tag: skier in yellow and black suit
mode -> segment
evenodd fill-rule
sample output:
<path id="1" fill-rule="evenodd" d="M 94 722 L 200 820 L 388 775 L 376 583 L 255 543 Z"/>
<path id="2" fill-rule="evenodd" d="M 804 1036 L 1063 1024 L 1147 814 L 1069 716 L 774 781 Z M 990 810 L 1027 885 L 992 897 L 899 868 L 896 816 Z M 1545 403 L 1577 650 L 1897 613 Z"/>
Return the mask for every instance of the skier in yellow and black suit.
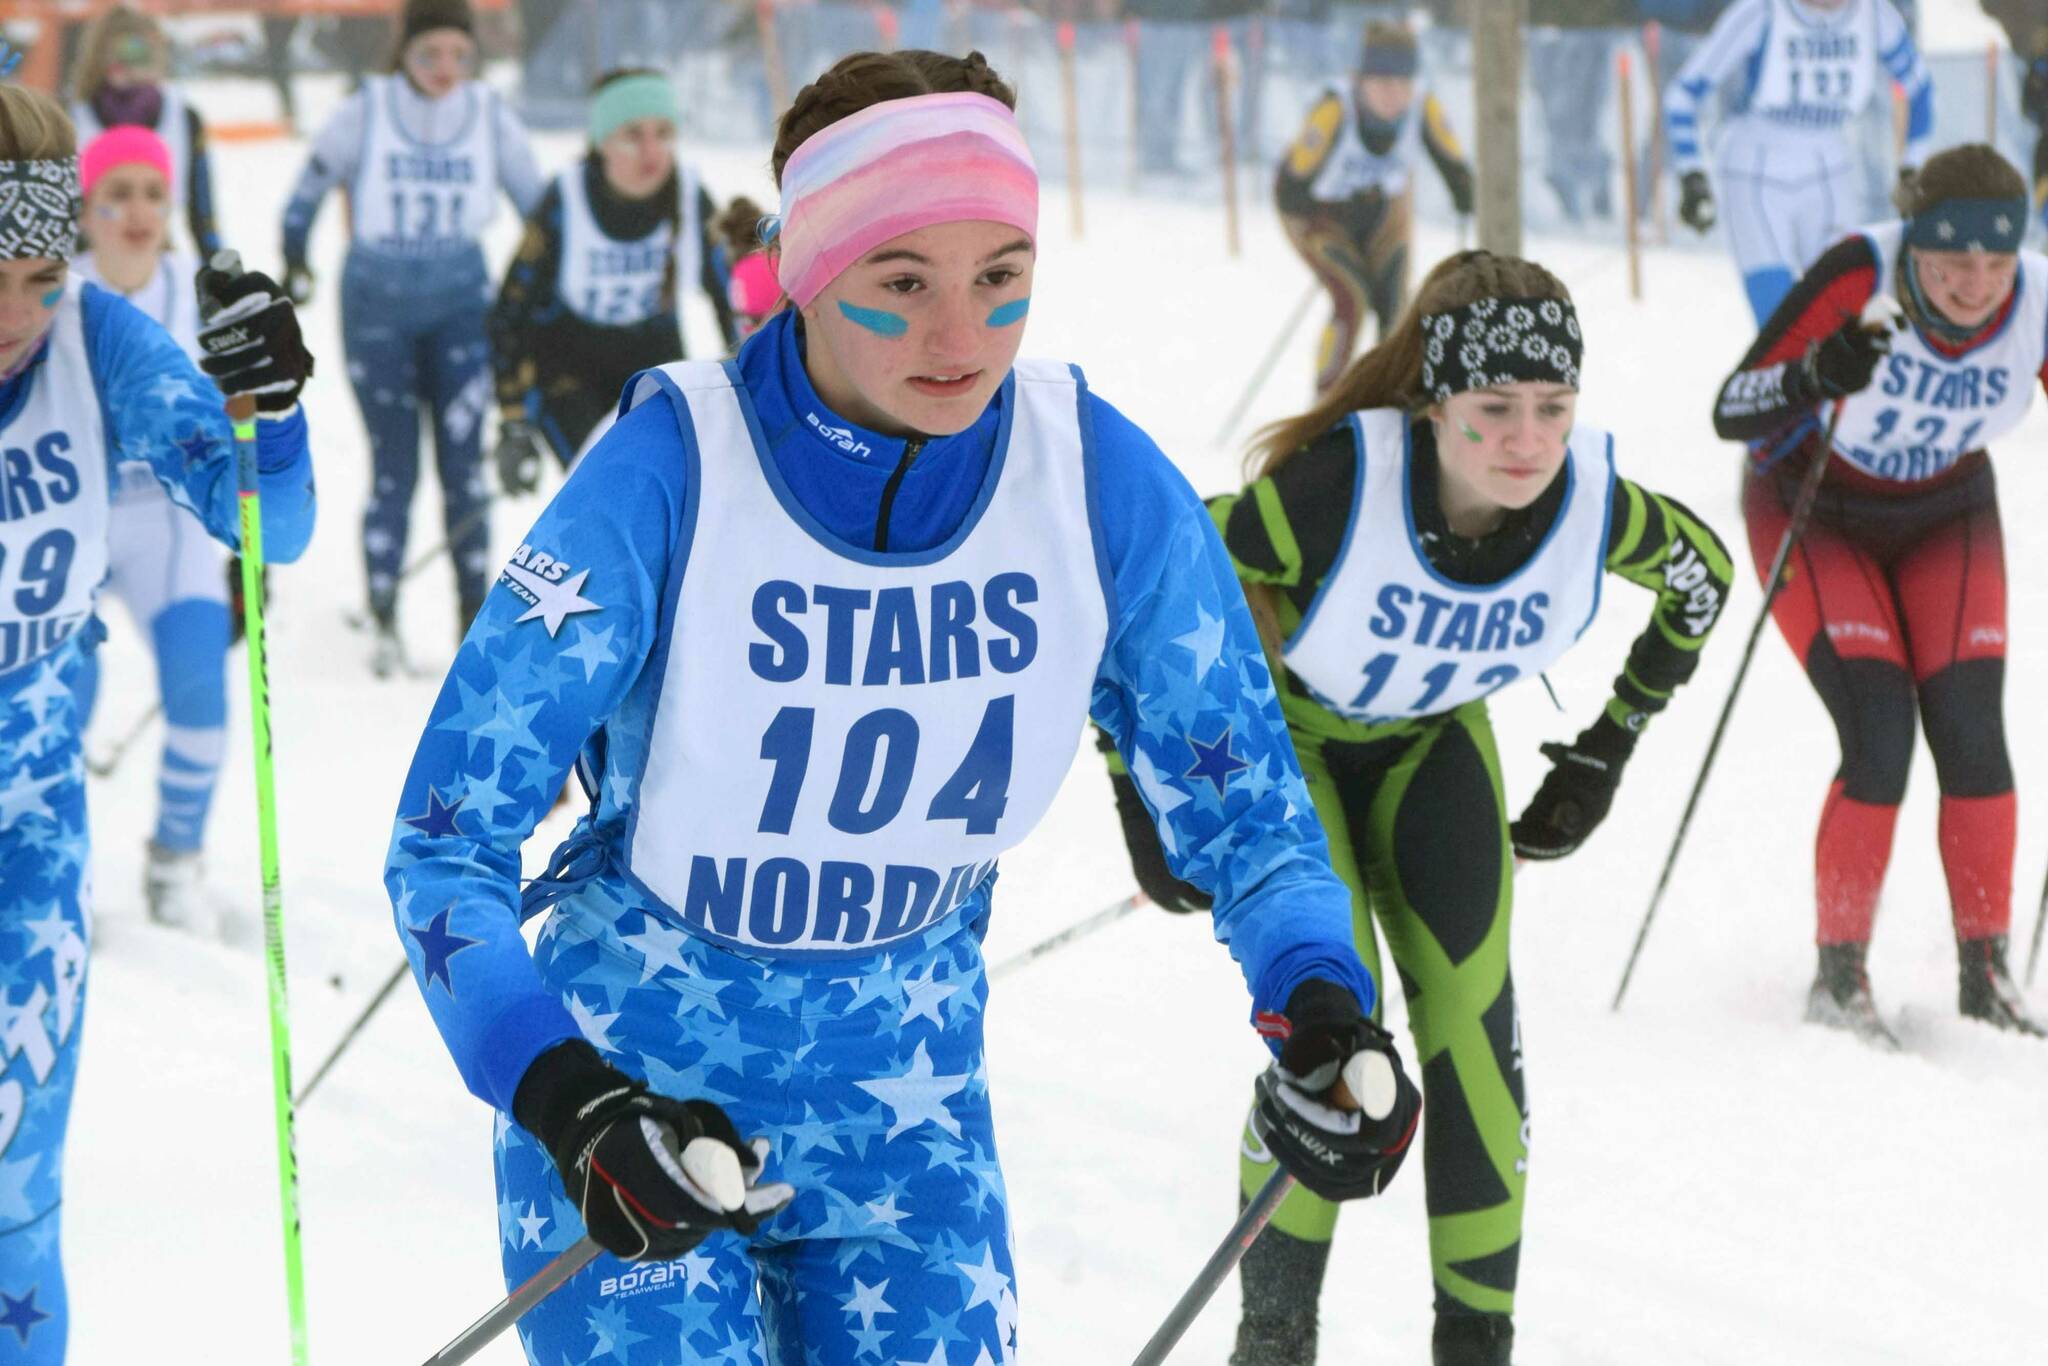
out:
<path id="1" fill-rule="evenodd" d="M 1401 25 L 1377 22 L 1368 26 L 1355 79 L 1330 86 L 1319 95 L 1275 177 L 1276 206 L 1292 243 L 1331 295 L 1333 314 L 1323 333 L 1318 356 L 1317 393 L 1327 390 L 1349 363 L 1368 309 L 1378 317 L 1381 336 L 1391 329 L 1405 302 L 1408 251 L 1412 234 L 1411 179 L 1419 151 L 1426 151 L 1442 176 L 1459 215 L 1471 213 L 1475 178 L 1435 96 L 1416 89 L 1417 47 L 1413 34 Z"/>
<path id="2" fill-rule="evenodd" d="M 1641 730 L 1690 676 L 1733 580 L 1732 558 L 1714 532 L 1678 502 L 1614 473 L 1613 439 L 1576 417 L 1580 334 L 1562 283 L 1533 262 L 1469 251 L 1446 259 L 1422 281 L 1414 308 L 1311 409 L 1263 434 L 1253 482 L 1209 506 L 1266 634 L 1272 674 L 1336 873 L 1351 886 L 1356 947 L 1377 968 L 1382 934 L 1403 987 L 1424 1096 L 1422 1149 L 1435 1301 L 1433 1366 L 1508 1366 L 1522 1232 L 1529 1126 L 1509 946 L 1516 859 L 1558 859 L 1576 852 L 1607 814 Z M 1518 819 L 1508 810 L 1487 695 L 1535 675 L 1575 644 L 1597 610 L 1609 575 L 1653 592 L 1656 600 L 1605 705 L 1575 740 L 1540 747 L 1552 767 Z M 1316 1359 L 1317 1305 L 1338 1207 L 1302 1190 L 1291 1194 L 1241 1264 L 1245 1306 L 1232 1366 L 1312 1366 Z M 1112 769 L 1118 809 L 1140 888 L 1169 911 L 1205 908 L 1205 892 L 1172 876 L 1147 811 L 1157 774 Z M 1241 1158 L 1241 1191 L 1257 1191 L 1273 1163 L 1248 1129 Z"/>

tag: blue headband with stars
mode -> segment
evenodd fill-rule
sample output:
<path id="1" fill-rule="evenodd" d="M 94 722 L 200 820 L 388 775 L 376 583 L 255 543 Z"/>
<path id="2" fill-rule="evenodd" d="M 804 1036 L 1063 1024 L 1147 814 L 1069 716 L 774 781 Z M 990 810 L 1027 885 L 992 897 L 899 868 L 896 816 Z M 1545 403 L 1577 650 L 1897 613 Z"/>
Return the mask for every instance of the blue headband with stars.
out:
<path id="1" fill-rule="evenodd" d="M 1905 244 L 1930 251 L 1973 251 L 2011 253 L 2019 251 L 2028 222 L 2028 205 L 2025 197 L 2013 199 L 1947 199 L 1930 206 L 1906 221 Z"/>

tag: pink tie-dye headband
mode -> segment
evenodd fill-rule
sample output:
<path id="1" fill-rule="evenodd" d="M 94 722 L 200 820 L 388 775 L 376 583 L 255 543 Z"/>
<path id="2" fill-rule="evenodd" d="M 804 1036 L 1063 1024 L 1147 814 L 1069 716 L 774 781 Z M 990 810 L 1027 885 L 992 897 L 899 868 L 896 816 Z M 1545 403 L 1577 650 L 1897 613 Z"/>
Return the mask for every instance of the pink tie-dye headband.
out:
<path id="1" fill-rule="evenodd" d="M 834 278 L 880 244 L 925 226 L 956 221 L 992 221 L 1014 226 L 1035 238 L 1039 184 L 1034 162 L 1011 110 L 993 97 L 950 91 L 875 104 L 812 135 L 787 159 L 782 176 L 779 279 L 785 292 L 798 307 L 808 306 Z"/>

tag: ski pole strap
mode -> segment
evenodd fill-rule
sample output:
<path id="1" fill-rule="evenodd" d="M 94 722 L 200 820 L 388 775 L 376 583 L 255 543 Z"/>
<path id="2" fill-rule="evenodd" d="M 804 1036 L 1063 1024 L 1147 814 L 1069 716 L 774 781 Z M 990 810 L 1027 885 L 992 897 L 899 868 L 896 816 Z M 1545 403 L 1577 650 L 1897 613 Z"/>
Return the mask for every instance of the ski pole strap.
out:
<path id="1" fill-rule="evenodd" d="M 1262 1186 L 1154 1335 L 1134 1360 L 1134 1366 L 1156 1366 L 1165 1361 L 1184 1333 L 1261 1233 L 1296 1184 L 1294 1176 L 1279 1168 Z"/>
<path id="2" fill-rule="evenodd" d="M 602 1249 L 594 1240 L 586 1236 L 553 1259 L 445 1347 L 427 1360 L 424 1366 L 449 1366 L 468 1361 L 539 1302 L 568 1281 L 598 1256 Z"/>
<path id="3" fill-rule="evenodd" d="M 540 876 L 530 880 L 521 892 L 519 916 L 521 924 L 548 910 L 563 899 L 578 892 L 607 871 L 611 861 L 603 837 L 594 824 L 587 818 L 578 823 L 565 843 L 555 854 L 549 866 Z"/>

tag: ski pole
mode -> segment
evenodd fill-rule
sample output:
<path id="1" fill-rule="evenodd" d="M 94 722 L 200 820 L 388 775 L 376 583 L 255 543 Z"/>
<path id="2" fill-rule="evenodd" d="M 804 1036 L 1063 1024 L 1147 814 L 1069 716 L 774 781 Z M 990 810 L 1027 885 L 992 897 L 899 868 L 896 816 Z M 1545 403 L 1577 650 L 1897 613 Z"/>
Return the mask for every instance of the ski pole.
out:
<path id="1" fill-rule="evenodd" d="M 2025 984 L 2031 988 L 2042 948 L 2044 924 L 2048 924 L 2048 878 L 2044 878 L 2043 890 L 2032 939 L 2025 979 Z"/>
<path id="2" fill-rule="evenodd" d="M 274 1107 L 285 1259 L 285 1278 L 292 1363 L 305 1366 L 308 1346 L 295 1149 L 276 800 L 270 727 L 263 611 L 263 546 L 254 396 L 236 394 L 225 401 L 233 429 L 238 483 L 245 636 L 247 644 L 253 758 L 255 762 Z M 213 271 L 230 277 L 242 274 L 241 258 L 233 251 L 221 251 L 210 262 Z M 202 291 L 201 310 L 210 316 L 219 306 Z"/>
<path id="3" fill-rule="evenodd" d="M 1296 1183 L 1294 1176 L 1278 1168 L 1255 1195 L 1161 1325 L 1134 1360 L 1133 1366 L 1159 1366 L 1170 1353 L 1224 1280 L 1257 1239 Z"/>
<path id="4" fill-rule="evenodd" d="M 599 1255 L 603 1249 L 587 1235 L 558 1255 L 446 1346 L 426 1360 L 425 1366 L 449 1366 L 468 1361 L 528 1311 L 570 1279 Z"/>
<path id="5" fill-rule="evenodd" d="M 1254 372 L 1242 394 L 1227 415 L 1214 440 L 1213 448 L 1220 449 L 1226 444 L 1237 425 L 1263 388 L 1286 348 L 1299 329 L 1309 310 L 1322 290 L 1321 283 L 1312 279 L 1308 288 L 1289 316 L 1266 355 Z"/>
<path id="6" fill-rule="evenodd" d="M 105 778 L 112 775 L 129 749 L 138 741 L 163 710 L 160 698 L 114 743 L 104 756 L 87 758 L 87 767 L 96 776 Z"/>
<path id="7" fill-rule="evenodd" d="M 1764 584 L 1764 598 L 1697 775 L 1673 841 L 1640 926 L 1610 1008 L 1618 1012 L 1659 905 L 1669 885 L 1680 852 L 1759 641 L 1770 618 L 1770 610 L 1782 586 L 1791 555 L 1809 519 L 1833 452 L 1834 438 L 1844 407 L 1838 400 L 1803 479 Z M 1866 329 L 1888 333 L 1904 327 L 1904 315 L 1896 301 L 1880 293 L 1866 302 L 1857 323 Z"/>
<path id="8" fill-rule="evenodd" d="M 304 1087 L 295 1098 L 294 1105 L 303 1106 L 323 1079 L 376 1012 L 409 972 L 409 963 L 402 959 L 320 1064 Z"/>
<path id="9" fill-rule="evenodd" d="M 1764 597 L 1666 858 L 1640 926 L 1610 1008 L 1618 1012 L 1655 915 L 1665 893 L 1752 660 L 1770 618 L 1772 605 L 1783 583 L 1788 562 L 1814 506 L 1832 454 L 1833 440 L 1842 409 L 1838 403 L 1799 487 L 1787 526 L 1782 534 L 1764 585 Z"/>
<path id="10" fill-rule="evenodd" d="M 988 978 L 992 981 L 1015 971 L 1069 943 L 1089 935 L 1123 917 L 1144 903 L 1146 899 L 1142 892 L 1136 892 L 989 969 Z"/>

